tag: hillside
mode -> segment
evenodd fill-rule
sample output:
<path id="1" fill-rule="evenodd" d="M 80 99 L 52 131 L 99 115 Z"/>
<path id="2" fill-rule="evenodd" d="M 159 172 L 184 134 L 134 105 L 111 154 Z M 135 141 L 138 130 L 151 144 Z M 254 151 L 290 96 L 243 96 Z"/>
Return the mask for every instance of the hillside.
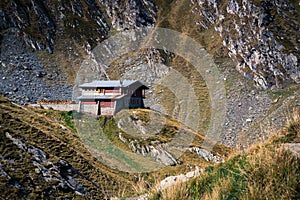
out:
<path id="1" fill-rule="evenodd" d="M 236 152 L 230 155 L 226 162 L 216 165 L 207 167 L 205 171 L 197 177 L 185 183 L 178 183 L 160 192 L 153 192 L 150 199 L 164 199 L 168 200 L 183 199 L 299 199 L 300 195 L 299 181 L 300 173 L 300 156 L 299 151 L 300 131 L 299 110 L 294 110 L 289 119 L 285 127 L 278 131 L 272 133 L 272 137 L 268 141 L 251 146 L 247 151 Z"/>
<path id="2" fill-rule="evenodd" d="M 179 31 L 191 37 L 201 44 L 214 58 L 219 65 L 224 67 L 238 70 L 240 75 L 252 80 L 258 88 L 283 87 L 291 83 L 299 83 L 299 14 L 299 5 L 297 1 L 237 1 L 233 0 L 221 2 L 216 0 L 210 1 L 181 0 L 177 1 L 144 0 L 114 1 L 107 0 L 95 1 L 64 1 L 58 2 L 50 0 L 45 2 L 24 0 L 25 1 L 5 0 L 0 3 L 1 20 L 0 24 L 1 36 L 1 67 L 0 74 L 9 87 L 2 85 L 0 89 L 6 95 L 20 103 L 32 103 L 39 99 L 47 98 L 71 98 L 71 93 L 67 88 L 74 83 L 76 73 L 84 60 L 93 58 L 93 48 L 106 39 L 123 31 L 133 30 L 142 27 L 161 27 Z M 145 59 L 157 64 L 161 63 L 182 68 L 189 63 L 183 62 L 178 56 L 171 57 L 162 52 L 151 48 L 146 51 L 141 49 L 136 56 L 129 55 L 130 60 L 125 63 L 120 62 L 116 71 L 107 66 L 101 66 L 100 74 L 111 77 L 117 77 L 129 70 L 128 63 L 137 66 Z M 31 92 L 11 90 L 24 84 Z M 31 82 L 40 82 L 40 91 L 33 90 Z M 155 71 L 159 70 L 159 66 L 153 66 Z M 32 71 L 37 74 L 30 77 Z M 49 89 L 55 87 L 58 91 Z M 65 90 L 59 89 L 63 85 Z M 19 79 L 18 83 L 13 81 Z"/>
<path id="3" fill-rule="evenodd" d="M 0 198 L 7 199 L 75 198 L 108 199 L 114 198 L 129 199 L 149 198 L 157 199 L 264 199 L 270 195 L 270 199 L 299 199 L 299 159 L 281 147 L 299 145 L 300 69 L 300 14 L 300 0 L 259 0 L 97 0 L 1 0 L 0 6 Z M 148 87 L 144 101 L 146 109 L 124 109 L 113 117 L 94 117 L 73 111 L 64 112 L 31 105 L 40 100 L 61 100 L 76 101 L 79 93 L 78 85 L 95 80 L 139 80 Z M 167 30 L 171 33 L 161 37 L 157 32 Z M 167 188 L 178 181 L 187 182 Z"/>
<path id="4" fill-rule="evenodd" d="M 117 117 L 107 120 L 103 118 L 93 121 L 103 128 L 105 138 L 110 142 L 102 141 L 94 134 L 82 132 L 80 128 L 76 126 L 74 115 L 70 112 L 65 112 L 20 106 L 11 103 L 5 98 L 1 97 L 0 111 L 1 151 L 1 182 L 0 189 L 1 197 L 5 199 L 18 198 L 57 198 L 61 197 L 78 198 L 98 198 L 105 199 L 113 197 L 121 197 L 141 195 L 150 192 L 149 199 L 208 198 L 223 198 L 227 199 L 232 197 L 245 198 L 263 198 L 272 194 L 274 198 L 297 199 L 299 195 L 298 191 L 299 159 L 282 148 L 287 142 L 287 147 L 299 142 L 299 113 L 296 108 L 289 118 L 288 124 L 264 143 L 255 145 L 242 152 L 236 151 L 219 144 L 215 145 L 211 153 L 201 147 L 204 137 L 198 134 L 171 118 L 150 110 L 124 110 Z M 123 155 L 127 152 L 135 155 L 129 163 L 133 162 L 137 164 L 129 168 L 124 167 L 128 161 L 123 157 L 118 162 L 119 166 L 113 167 L 103 159 L 101 150 L 96 148 L 104 145 L 108 149 L 116 147 L 122 151 L 110 151 L 110 160 L 116 162 L 114 156 Z M 185 131 L 184 135 L 192 136 L 194 141 L 185 147 L 182 142 L 177 148 L 181 149 L 185 152 L 177 158 L 173 152 L 169 154 L 167 145 L 178 134 L 178 130 Z M 187 178 L 188 182 L 177 185 L 175 180 L 172 187 L 161 180 L 171 180 L 174 175 L 183 174 L 191 172 L 196 173 L 199 167 L 202 173 L 193 179 Z M 150 159 L 160 164 L 160 169 L 143 172 L 122 172 L 134 169 L 141 171 L 139 166 L 144 158 Z M 269 185 L 266 193 L 259 193 L 265 185 Z M 157 193 L 151 193 L 159 187 L 167 188 Z M 141 137 L 137 135 L 142 130 L 148 134 Z M 84 116 L 76 119 L 87 120 Z M 146 166 L 150 166 L 149 159 Z M 281 186 L 285 185 L 283 192 Z"/>
<path id="5" fill-rule="evenodd" d="M 10 199 L 23 198 L 56 198 L 60 197 L 71 198 L 78 196 L 90 198 L 92 197 L 103 198 L 119 195 L 124 191 L 129 194 L 134 192 L 134 183 L 133 178 L 124 173 L 113 171 L 100 162 L 88 151 L 75 132 L 60 124 L 64 122 L 62 116 L 57 112 L 58 116 L 53 114 L 49 115 L 45 112 L 36 112 L 30 109 L 20 107 L 12 104 L 6 99 L 1 97 L 0 111 L 1 113 L 0 127 L 1 135 L 1 179 L 0 194 L 2 198 Z"/>
<path id="6" fill-rule="evenodd" d="M 170 115 L 175 118 L 178 113 L 179 105 L 174 96 L 166 87 L 156 85 L 158 80 L 169 74 L 170 67 L 187 79 L 190 85 L 194 89 L 201 113 L 199 132 L 205 132 L 208 126 L 210 117 L 209 90 L 202 74 L 199 74 L 193 65 L 180 56 L 162 49 L 140 47 L 138 51 L 129 53 L 117 59 L 109 66 L 96 64 L 95 57 L 99 56 L 94 48 L 105 40 L 126 31 L 138 30 L 143 27 L 166 28 L 178 31 L 190 37 L 200 44 L 211 58 L 225 81 L 227 104 L 226 109 L 225 133 L 222 138 L 222 143 L 233 147 L 237 145 L 239 139 L 237 135 L 252 126 L 252 122 L 267 121 L 277 127 L 282 126 L 282 120 L 275 121 L 267 120 L 270 113 L 274 113 L 274 107 L 283 107 L 291 101 L 297 101 L 297 98 L 284 100 L 287 96 L 282 94 L 299 82 L 299 14 L 299 4 L 295 1 L 237 1 L 233 0 L 221 2 L 217 1 L 172 0 L 164 1 L 157 0 L 103 1 L 62 1 L 58 2 L 50 0 L 45 2 L 35 1 L 23 1 L 7 0 L 0 3 L 1 52 L 0 65 L 0 90 L 1 94 L 20 104 L 36 103 L 39 99 L 72 99 L 74 85 L 77 79 L 76 75 L 81 67 L 87 68 L 94 77 L 104 79 L 116 79 L 120 78 L 133 79 L 137 77 L 152 88 L 147 94 L 147 106 L 153 108 L 158 104 L 162 107 L 160 111 Z M 272 103 L 277 99 L 281 99 L 278 103 Z M 257 139 L 254 133 L 251 140 Z M 271 118 L 281 118 L 275 115 Z"/>
<path id="7" fill-rule="evenodd" d="M 1 151 L 1 177 L 0 196 L 6 199 L 17 198 L 52 198 L 67 197 L 71 198 L 78 197 L 107 199 L 111 197 L 138 194 L 148 188 L 152 188 L 167 175 L 173 175 L 190 171 L 194 166 L 203 167 L 213 162 L 220 162 L 231 150 L 225 146 L 217 144 L 211 153 L 199 147 L 204 137 L 184 128 L 187 135 L 195 137 L 191 146 L 182 146 L 182 151 L 186 151 L 183 155 L 173 158 L 164 145 L 174 137 L 180 129 L 180 123 L 173 119 L 168 119 L 162 131 L 146 139 L 136 138 L 119 129 L 114 119 L 108 120 L 103 130 L 111 144 L 92 139 L 101 135 L 88 133 L 89 137 L 82 132 L 76 131 L 72 113 L 37 108 L 23 107 L 10 103 L 6 98 L 1 97 L 0 111 Z M 110 149 L 115 147 L 121 149 L 121 155 L 127 152 L 135 155 L 138 159 L 148 158 L 148 162 L 157 162 L 162 165 L 158 169 L 144 172 L 136 171 L 128 174 L 121 163 L 127 160 L 122 157 L 117 167 L 113 168 L 105 163 L 98 148 L 105 145 Z M 141 110 L 137 116 L 141 123 L 145 125 L 150 111 Z M 141 154 L 142 149 L 157 149 L 157 154 Z M 113 157 L 119 153 L 112 151 L 109 155 L 111 161 L 116 162 Z M 97 123 L 102 126 L 104 122 L 102 117 Z M 161 121 L 153 126 L 157 127 Z M 139 162 L 132 158 L 132 162 Z M 135 169 L 137 165 L 129 169 Z M 190 150 L 184 149 L 190 147 Z"/>

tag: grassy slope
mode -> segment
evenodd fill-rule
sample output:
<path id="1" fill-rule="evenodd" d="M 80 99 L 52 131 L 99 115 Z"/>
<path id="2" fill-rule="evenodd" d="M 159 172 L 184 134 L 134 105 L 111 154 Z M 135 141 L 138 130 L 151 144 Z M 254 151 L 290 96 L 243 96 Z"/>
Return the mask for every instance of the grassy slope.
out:
<path id="1" fill-rule="evenodd" d="M 195 146 L 200 147 L 205 137 L 200 133 L 195 132 L 171 117 L 163 115 L 155 111 L 150 110 L 146 109 L 136 109 L 132 110 L 124 110 L 120 112 L 117 116 L 129 116 L 136 121 L 141 120 L 144 127 L 146 127 L 148 137 L 141 138 L 134 138 L 132 132 L 129 134 L 124 131 L 119 129 L 114 118 L 113 118 L 107 122 L 105 128 L 104 126 L 104 131 L 108 138 L 121 148 L 124 144 L 119 139 L 119 133 L 122 133 L 123 137 L 130 141 L 137 141 L 138 144 L 143 145 L 149 145 L 153 144 L 153 141 L 158 141 L 162 143 L 169 143 L 179 131 L 181 132 L 185 132 L 186 135 L 194 136 L 194 139 L 190 146 Z M 222 157 L 226 157 L 231 151 L 231 149 L 222 145 L 217 143 L 211 152 Z M 179 158 L 182 164 L 192 164 L 186 161 L 189 160 L 193 160 L 192 157 L 195 158 L 193 164 L 198 164 L 198 166 L 205 163 L 208 164 L 208 163 L 201 159 L 192 156 L 189 159 L 186 155 L 190 153 L 186 152 L 183 156 Z M 129 148 L 127 146 L 123 148 L 126 150 Z"/>
<path id="2" fill-rule="evenodd" d="M 144 109 L 136 109 L 132 110 L 123 110 L 116 117 L 106 121 L 103 117 L 99 119 L 99 123 L 100 123 L 106 136 L 110 141 L 112 145 L 120 149 L 121 150 L 113 150 L 111 156 L 117 156 L 122 154 L 122 152 L 132 152 L 129 148 L 131 142 L 136 146 L 156 146 L 157 143 L 164 143 L 168 144 L 177 133 L 179 129 L 189 135 L 194 135 L 195 137 L 191 145 L 200 147 L 204 139 L 203 135 L 194 132 L 177 121 L 171 118 L 150 110 Z M 155 187 L 159 181 L 163 179 L 167 176 L 176 175 L 181 173 L 185 173 L 191 170 L 191 168 L 196 166 L 201 167 L 209 166 L 212 163 L 198 157 L 195 153 L 192 153 L 186 150 L 178 159 L 180 164 L 173 166 L 166 166 L 156 171 L 136 174 L 141 178 L 139 183 L 141 186 L 138 190 L 144 193 L 147 189 Z M 126 122 L 131 124 L 130 129 L 122 130 L 117 126 L 117 118 L 123 119 L 129 116 L 134 121 L 141 120 L 144 127 L 146 127 L 147 133 L 147 137 L 135 137 L 138 131 L 134 129 L 135 125 L 132 124 L 135 122 Z M 216 144 L 211 152 L 224 158 L 231 152 L 231 149 L 220 144 Z M 93 150 L 97 147 L 105 145 L 100 141 L 96 139 L 89 140 L 90 136 L 88 134 L 80 136 L 90 141 L 90 146 Z M 133 160 L 135 162 L 143 156 L 137 154 Z M 120 133 L 126 140 L 126 142 L 122 142 L 119 137 Z M 123 159 L 126 165 L 131 163 Z M 134 166 L 135 169 L 138 166 Z"/>
<path id="3" fill-rule="evenodd" d="M 195 153 L 185 152 L 179 159 L 180 165 L 166 167 L 154 172 L 148 173 L 131 174 L 119 172 L 104 165 L 97 159 L 97 154 L 93 154 L 90 148 L 86 147 L 76 132 L 71 112 L 63 112 L 59 111 L 20 107 L 11 103 L 5 97 L 0 97 L 0 136 L 1 142 L 0 151 L 3 158 L 1 161 L 1 168 L 14 180 L 22 185 L 24 190 L 13 186 L 12 181 L 5 176 L 0 176 L 0 194 L 4 197 L 11 198 L 28 197 L 41 197 L 46 196 L 45 191 L 51 190 L 51 186 L 56 183 L 46 182 L 33 164 L 33 157 L 28 152 L 24 152 L 14 144 L 11 140 L 6 137 L 6 133 L 9 133 L 12 137 L 20 140 L 28 146 L 31 145 L 42 150 L 47 155 L 47 159 L 55 165 L 59 166 L 59 160 L 66 160 L 70 165 L 82 175 L 82 177 L 73 177 L 85 187 L 89 196 L 103 198 L 110 196 L 126 196 L 137 194 L 155 186 L 157 183 L 168 175 L 173 175 L 189 171 L 191 166 L 208 166 L 209 162 L 199 158 Z M 174 119 L 167 117 L 165 124 L 161 132 L 148 140 L 134 140 L 142 145 L 149 144 L 153 141 L 169 142 L 181 125 Z M 118 136 L 121 131 L 117 126 L 114 117 L 106 123 L 104 129 L 106 136 L 117 146 L 126 151 L 130 151 L 127 144 L 122 143 L 119 139 Z M 149 115 L 153 112 L 149 110 L 135 110 L 135 116 L 142 120 L 145 126 L 150 121 Z M 64 196 L 72 198 L 77 195 L 72 191 L 64 191 L 57 189 L 50 194 L 55 198 Z M 230 152 L 229 148 L 217 144 L 213 150 L 215 154 L 224 157 Z M 194 133 L 196 136 L 192 146 L 200 146 L 204 136 Z M 123 132 L 123 137 L 128 138 L 133 137 Z M 192 132 L 188 128 L 183 126 L 184 131 Z M 154 121 L 154 123 L 162 123 L 162 121 Z M 103 119 L 100 119 L 99 124 L 103 123 Z"/>
<path id="4" fill-rule="evenodd" d="M 300 175 L 300 159 L 282 147 L 284 142 L 300 142 L 300 124 L 299 111 L 295 110 L 293 117 L 288 122 L 287 126 L 282 129 L 266 142 L 254 145 L 245 152 L 235 153 L 226 162 L 216 166 L 207 167 L 204 173 L 200 176 L 184 184 L 174 186 L 162 192 L 154 193 L 151 199 L 240 199 L 300 199 L 299 179 Z"/>
<path id="5" fill-rule="evenodd" d="M 8 133 L 15 138 L 22 139 L 27 146 L 31 145 L 42 150 L 46 153 L 48 160 L 59 166 L 58 162 L 62 159 L 66 161 L 85 178 L 75 178 L 78 182 L 82 183 L 87 190 L 90 196 L 101 198 L 106 198 L 108 194 L 113 196 L 118 195 L 123 195 L 125 190 L 127 195 L 134 193 L 134 183 L 131 177 L 124 173 L 113 171 L 105 166 L 94 157 L 85 147 L 81 141 L 74 132 L 62 129 L 57 120 L 66 119 L 66 125 L 70 124 L 70 119 L 60 112 L 52 111 L 46 111 L 38 113 L 31 110 L 21 108 L 10 103 L 7 99 L 0 97 L 0 134 L 1 142 L 0 151 L 3 158 L 1 161 L 1 167 L 12 179 L 20 183 L 24 187 L 23 191 L 12 186 L 11 180 L 4 176 L 0 176 L 0 193 L 2 197 L 11 198 L 15 198 L 26 197 L 26 195 L 30 195 L 42 197 L 45 191 L 51 187 L 51 183 L 45 182 L 38 173 L 36 173 L 34 165 L 32 163 L 32 157 L 27 153 L 22 151 L 7 138 L 4 134 Z M 72 197 L 76 196 L 72 191 L 61 191 L 57 189 L 53 194 L 53 197 Z M 15 162 L 6 162 L 11 159 Z"/>

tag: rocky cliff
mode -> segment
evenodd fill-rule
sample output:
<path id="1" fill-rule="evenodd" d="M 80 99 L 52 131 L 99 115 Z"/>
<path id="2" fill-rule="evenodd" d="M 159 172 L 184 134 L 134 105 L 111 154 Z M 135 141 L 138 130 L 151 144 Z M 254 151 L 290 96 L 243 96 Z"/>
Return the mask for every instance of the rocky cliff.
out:
<path id="1" fill-rule="evenodd" d="M 257 86 L 265 89 L 272 86 L 281 87 L 289 83 L 295 82 L 299 83 L 300 79 L 299 64 L 299 5 L 299 1 L 283 1 L 279 0 L 269 1 L 238 1 L 232 0 L 228 1 L 208 0 L 202 0 L 196 1 L 192 0 L 191 4 L 193 8 L 192 13 L 199 17 L 195 22 L 195 26 L 199 26 L 203 29 L 208 29 L 213 27 L 222 40 L 218 45 L 223 46 L 228 50 L 224 53 L 236 61 L 236 68 L 246 77 L 254 80 Z"/>
<path id="2" fill-rule="evenodd" d="M 47 50 L 52 53 L 58 37 L 70 37 L 75 40 L 87 43 L 94 46 L 98 42 L 108 37 L 112 28 L 118 31 L 126 29 L 130 29 L 141 26 L 153 25 L 156 20 L 156 5 L 152 2 L 148 0 L 140 0 L 118 1 L 104 0 L 98 1 L 92 0 L 56 1 L 46 1 L 28 0 L 20 1 L 11 0 L 1 2 L 0 13 L 1 20 L 0 25 L 1 31 L 13 27 L 20 29 L 20 36 L 25 40 L 26 44 L 36 50 Z"/>
<path id="3" fill-rule="evenodd" d="M 117 31 L 127 30 L 143 26 L 154 26 L 157 15 L 157 7 L 151 0 L 112 1 L 108 0 L 94 1 L 96 0 L 51 1 L 23 0 L 25 1 L 9 0 L 0 2 L 1 58 L 1 64 L 0 71 L 1 83 L 0 90 L 4 95 L 8 96 L 16 102 L 23 104 L 36 102 L 39 99 L 70 99 L 72 96 L 72 85 L 78 69 L 84 59 L 91 53 L 91 49 Z"/>

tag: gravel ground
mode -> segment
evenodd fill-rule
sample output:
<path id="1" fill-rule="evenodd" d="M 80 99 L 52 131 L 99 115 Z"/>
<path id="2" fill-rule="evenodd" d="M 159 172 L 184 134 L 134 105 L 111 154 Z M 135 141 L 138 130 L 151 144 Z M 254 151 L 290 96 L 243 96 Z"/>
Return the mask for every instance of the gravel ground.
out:
<path id="1" fill-rule="evenodd" d="M 1 42 L 0 79 L 0 93 L 8 97 L 16 103 L 23 104 L 36 103 L 37 100 L 42 99 L 57 99 L 61 100 L 66 99 L 71 99 L 72 95 L 72 85 L 67 84 L 65 76 L 58 70 L 49 72 L 39 61 L 37 56 L 27 47 L 21 39 L 19 39 L 17 31 L 12 29 L 10 33 L 4 34 Z"/>
<path id="2" fill-rule="evenodd" d="M 224 71 L 224 75 L 227 80 L 227 115 L 224 126 L 224 133 L 221 137 L 219 142 L 231 147 L 235 147 L 243 149 L 247 148 L 250 144 L 267 139 L 271 131 L 277 130 L 285 124 L 288 113 L 295 107 L 300 107 L 299 90 L 297 89 L 288 96 L 282 97 L 281 96 L 274 100 L 270 95 L 271 91 L 275 92 L 279 90 L 275 88 L 271 88 L 267 90 L 262 90 L 254 87 L 252 82 L 239 75 L 237 71 L 231 67 L 227 67 Z M 280 102 L 280 98 L 286 98 Z"/>

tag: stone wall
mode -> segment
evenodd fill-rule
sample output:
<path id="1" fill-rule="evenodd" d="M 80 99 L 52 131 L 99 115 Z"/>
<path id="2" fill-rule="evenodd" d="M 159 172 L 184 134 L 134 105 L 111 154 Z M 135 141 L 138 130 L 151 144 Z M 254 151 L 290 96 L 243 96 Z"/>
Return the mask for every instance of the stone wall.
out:
<path id="1" fill-rule="evenodd" d="M 36 104 L 37 106 L 41 106 L 46 109 L 51 109 L 63 111 L 70 111 L 74 110 L 78 111 L 79 107 L 79 104 Z"/>

